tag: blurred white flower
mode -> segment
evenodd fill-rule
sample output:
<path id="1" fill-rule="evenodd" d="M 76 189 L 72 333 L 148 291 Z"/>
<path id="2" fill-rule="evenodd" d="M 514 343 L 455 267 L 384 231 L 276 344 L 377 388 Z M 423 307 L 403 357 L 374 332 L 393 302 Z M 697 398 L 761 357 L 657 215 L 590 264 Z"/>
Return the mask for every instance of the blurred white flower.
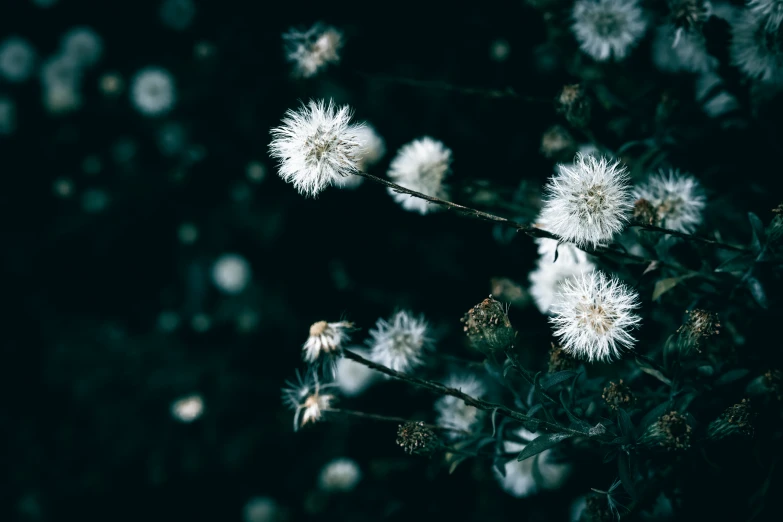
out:
<path id="1" fill-rule="evenodd" d="M 361 152 L 361 145 L 359 141 L 359 125 L 350 124 L 351 113 L 348 106 L 336 107 L 331 101 L 327 104 L 323 101 L 311 101 L 297 110 L 288 110 L 280 126 L 271 130 L 272 140 L 269 146 L 271 156 L 279 161 L 279 175 L 285 181 L 291 183 L 302 195 L 314 197 L 331 184 L 358 171 L 358 164 Z"/>
<path id="2" fill-rule="evenodd" d="M 767 19 L 754 11 L 746 10 L 731 24 L 732 38 L 730 51 L 732 63 L 740 69 L 748 78 L 761 80 L 763 82 L 777 84 L 783 81 L 783 31 L 768 32 L 766 28 Z"/>
<path id="3" fill-rule="evenodd" d="M 536 269 L 529 274 L 529 280 L 531 284 L 530 293 L 534 300 L 539 311 L 544 314 L 548 313 L 564 281 L 595 269 L 594 264 L 586 259 L 576 262 L 558 256 L 558 261 L 553 261 L 553 257 L 546 256 L 539 259 Z M 561 244 L 561 248 L 569 246 Z"/>
<path id="4" fill-rule="evenodd" d="M 51 113 L 55 115 L 68 113 L 78 110 L 82 105 L 82 97 L 81 92 L 77 86 L 73 84 L 61 83 L 55 83 L 43 86 L 43 103 L 46 109 Z"/>
<path id="5" fill-rule="evenodd" d="M 304 361 L 313 364 L 323 356 L 328 355 L 338 355 L 341 351 L 344 343 L 350 340 L 350 332 L 353 328 L 353 324 L 346 321 L 335 322 L 319 321 L 311 325 L 308 338 L 302 348 Z"/>
<path id="6" fill-rule="evenodd" d="M 581 49 L 597 61 L 605 61 L 612 57 L 618 61 L 624 59 L 631 49 L 643 35 L 647 27 L 647 19 L 646 15 L 636 0 L 578 0 L 574 5 L 572 13 L 573 24 L 572 29 Z"/>
<path id="7" fill-rule="evenodd" d="M 546 197 L 540 219 L 547 226 L 547 230 L 580 247 L 590 246 L 594 247 L 608 242 L 623 229 L 632 208 L 626 168 L 616 161 L 577 154 L 575 163 L 571 165 L 558 164 L 558 174 L 552 177 L 546 187 Z"/>
<path id="8" fill-rule="evenodd" d="M 335 28 L 321 23 L 317 23 L 308 30 L 303 32 L 293 28 L 283 35 L 284 44 L 287 61 L 292 62 L 294 66 L 293 73 L 295 77 L 311 77 L 330 64 L 335 64 L 339 62 L 340 58 L 339 52 L 343 44 L 343 37 L 341 32 Z"/>
<path id="9" fill-rule="evenodd" d="M 72 180 L 68 178 L 59 178 L 54 181 L 53 186 L 53 191 L 58 197 L 67 198 L 73 195 L 75 191 L 74 184 Z"/>
<path id="10" fill-rule="evenodd" d="M 212 320 L 209 315 L 203 313 L 199 313 L 192 316 L 190 321 L 191 327 L 195 332 L 202 333 L 207 332 L 212 326 Z"/>
<path id="11" fill-rule="evenodd" d="M 250 266 L 245 258 L 237 254 L 228 253 L 221 256 L 214 263 L 212 270 L 212 280 L 216 287 L 222 292 L 228 294 L 236 294 L 240 293 L 246 288 L 250 281 L 252 273 Z"/>
<path id="12" fill-rule="evenodd" d="M 424 352 L 432 347 L 433 342 L 429 335 L 428 325 L 423 317 L 416 318 L 406 311 L 400 311 L 395 313 L 389 321 L 380 318 L 376 323 L 376 327 L 369 332 L 372 339 L 367 341 L 371 351 L 371 360 L 401 373 L 422 365 Z"/>
<path id="13" fill-rule="evenodd" d="M 64 34 L 61 41 L 61 47 L 63 55 L 74 62 L 78 67 L 89 67 L 96 64 L 102 55 L 103 45 L 101 37 L 92 29 L 88 27 L 74 27 Z"/>
<path id="14" fill-rule="evenodd" d="M 621 347 L 631 348 L 636 341 L 628 331 L 639 326 L 641 318 L 633 312 L 639 305 L 637 293 L 616 279 L 597 270 L 564 281 L 561 286 L 561 290 L 550 309 L 552 316 L 549 321 L 555 329 L 554 334 L 559 340 L 564 350 L 573 357 L 590 361 L 610 361 L 621 356 Z"/>
<path id="15" fill-rule="evenodd" d="M 159 16 L 163 24 L 170 28 L 178 31 L 182 31 L 186 29 L 191 25 L 196 13 L 196 7 L 193 0 L 163 0 L 159 10 Z"/>
<path id="16" fill-rule="evenodd" d="M 508 59 L 511 51 L 510 45 L 508 41 L 504 39 L 497 39 L 492 42 L 490 46 L 490 58 L 494 61 L 499 63 L 504 62 Z"/>
<path id="17" fill-rule="evenodd" d="M 427 136 L 404 145 L 397 153 L 390 165 L 388 176 L 392 181 L 405 188 L 442 199 L 448 199 L 449 195 L 448 189 L 444 184 L 444 180 L 450 173 L 450 166 L 452 158 L 452 152 L 441 142 Z M 398 193 L 389 187 L 388 191 L 397 202 L 401 204 L 404 209 L 422 214 L 441 208 L 437 205 L 432 205 L 425 200 L 406 194 Z"/>
<path id="18" fill-rule="evenodd" d="M 169 112 L 176 102 L 176 93 L 173 76 L 166 70 L 159 67 L 147 67 L 137 72 L 131 81 L 131 100 L 138 111 L 147 116 L 157 116 Z"/>
<path id="19" fill-rule="evenodd" d="M 58 85 L 67 86 L 77 90 L 80 83 L 82 75 L 82 71 L 72 57 L 62 54 L 58 54 L 47 59 L 41 66 L 41 80 L 44 88 Z"/>
<path id="20" fill-rule="evenodd" d="M 783 20 L 783 0 L 748 0 L 747 5 L 748 9 L 759 17 L 765 19 L 765 29 L 769 32 L 774 32 L 778 30 Z"/>
<path id="21" fill-rule="evenodd" d="M 266 177 L 266 167 L 263 163 L 256 161 L 250 161 L 246 167 L 246 176 L 248 180 L 254 183 L 261 183 Z"/>
<path id="22" fill-rule="evenodd" d="M 110 72 L 103 74 L 99 80 L 99 88 L 104 95 L 113 97 L 121 94 L 124 88 L 124 82 L 122 77 L 119 73 L 113 72 Z"/>
<path id="23" fill-rule="evenodd" d="M 247 502 L 243 508 L 243 522 L 274 522 L 278 520 L 279 516 L 279 508 L 277 502 L 273 499 L 269 497 L 252 497 Z"/>
<path id="24" fill-rule="evenodd" d="M 319 488 L 323 491 L 332 493 L 335 492 L 349 492 L 354 489 L 361 479 L 362 475 L 361 471 L 357 463 L 352 459 L 344 457 L 337 458 L 326 464 L 321 470 L 318 481 Z"/>
<path id="25" fill-rule="evenodd" d="M 35 68 L 36 54 L 34 48 L 24 39 L 16 36 L 12 36 L 0 43 L 0 77 L 11 83 L 23 82 L 31 76 Z"/>
<path id="26" fill-rule="evenodd" d="M 366 390 L 379 375 L 376 371 L 371 369 L 366 366 L 345 357 L 342 357 L 336 361 L 335 380 L 342 394 L 348 397 L 354 397 L 359 395 Z M 365 358 L 370 358 L 369 352 L 359 347 L 349 347 L 348 349 Z"/>
<path id="27" fill-rule="evenodd" d="M 360 145 L 357 155 L 357 169 L 361 171 L 365 171 L 370 167 L 378 162 L 385 154 L 386 150 L 384 140 L 369 123 L 364 122 L 357 130 L 357 138 Z M 353 189 L 358 187 L 364 180 L 363 176 L 353 175 L 336 179 L 335 185 L 341 188 Z"/>
<path id="28" fill-rule="evenodd" d="M 702 212 L 706 204 L 706 198 L 698 181 L 693 177 L 671 169 L 667 172 L 662 170 L 657 174 L 651 175 L 645 183 L 635 188 L 633 192 L 635 198 L 648 200 L 656 210 L 657 222 L 663 227 L 687 233 L 693 232 L 702 222 Z"/>
<path id="29" fill-rule="evenodd" d="M 718 59 L 712 56 L 707 52 L 706 41 L 702 33 L 698 31 L 687 31 L 675 28 L 672 24 L 664 24 L 657 28 L 652 47 L 652 57 L 655 64 L 661 71 L 674 73 L 682 71 L 692 73 L 702 73 L 716 69 L 719 64 Z"/>
<path id="30" fill-rule="evenodd" d="M 293 422 L 294 432 L 309 423 L 319 421 L 322 417 L 323 411 L 330 408 L 335 399 L 334 395 L 324 393 L 325 389 L 335 386 L 334 384 L 323 384 L 319 381 L 317 373 L 311 370 L 306 373 L 304 377 L 297 371 L 296 376 L 296 381 L 286 381 L 285 386 L 282 390 L 283 403 L 295 412 Z"/>
<path id="31" fill-rule="evenodd" d="M 550 490 L 559 488 L 568 477 L 572 467 L 565 463 L 556 462 L 553 457 L 552 450 L 546 450 L 533 457 L 519 461 L 513 455 L 505 464 L 505 476 L 501 475 L 497 470 L 493 468 L 494 475 L 504 491 L 517 498 L 524 498 L 542 489 Z M 513 431 L 514 438 L 527 442 L 519 442 L 515 440 L 504 440 L 503 448 L 506 453 L 517 454 L 523 450 L 537 435 L 523 428 Z"/>
<path id="32" fill-rule="evenodd" d="M 10 98 L 4 96 L 0 96 L 0 136 L 13 134 L 16 127 L 16 109 L 14 101 Z"/>
<path id="33" fill-rule="evenodd" d="M 177 420 L 184 423 L 189 423 L 195 421 L 203 414 L 204 406 L 203 398 L 199 394 L 194 394 L 175 400 L 171 406 L 171 415 Z"/>
<path id="34" fill-rule="evenodd" d="M 468 433 L 472 433 L 482 420 L 484 412 L 473 406 L 468 405 L 462 400 L 449 395 L 445 395 L 436 401 L 434 407 L 437 414 L 436 425 L 460 431 L 449 430 L 444 432 L 445 436 L 451 439 L 455 439 L 466 436 Z M 485 385 L 473 374 L 452 374 L 444 383 L 447 387 L 457 389 L 474 398 L 482 398 L 486 393 Z"/>

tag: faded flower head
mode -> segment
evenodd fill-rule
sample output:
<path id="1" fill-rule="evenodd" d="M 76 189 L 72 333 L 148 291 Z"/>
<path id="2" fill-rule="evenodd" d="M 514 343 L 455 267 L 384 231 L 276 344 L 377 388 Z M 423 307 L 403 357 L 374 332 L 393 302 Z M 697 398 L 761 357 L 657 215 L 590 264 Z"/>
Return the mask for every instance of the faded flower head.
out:
<path id="1" fill-rule="evenodd" d="M 766 19 L 766 23 L 765 27 L 767 31 L 772 32 L 777 31 L 783 21 L 783 1 L 779 0 L 748 0 L 746 7 L 760 18 Z"/>
<path id="2" fill-rule="evenodd" d="M 616 279 L 597 270 L 565 281 L 561 287 L 561 291 L 551 310 L 550 322 L 555 328 L 554 334 L 567 352 L 577 358 L 591 361 L 610 361 L 621 356 L 621 347 L 631 347 L 635 342 L 629 331 L 638 326 L 641 318 L 632 311 L 639 306 L 637 293 Z"/>
<path id="3" fill-rule="evenodd" d="M 342 394 L 347 397 L 353 397 L 358 395 L 368 388 L 377 377 L 379 373 L 364 365 L 345 357 L 341 357 L 336 361 L 335 370 L 335 381 Z M 359 347 L 348 348 L 365 358 L 369 358 L 369 353 L 365 350 Z"/>
<path id="4" fill-rule="evenodd" d="M 138 111 L 148 116 L 157 116 L 169 112 L 172 108 L 176 101 L 176 94 L 173 77 L 167 70 L 157 67 L 147 67 L 137 72 L 131 81 L 130 93 L 132 101 Z"/>
<path id="5" fill-rule="evenodd" d="M 323 491 L 332 493 L 337 492 L 349 492 L 354 489 L 361 479 L 362 475 L 361 471 L 357 463 L 352 459 L 345 457 L 333 459 L 323 467 L 320 473 L 318 481 L 319 488 Z"/>
<path id="6" fill-rule="evenodd" d="M 592 108 L 592 103 L 585 90 L 580 84 L 565 85 L 556 99 L 556 109 L 558 113 L 563 114 L 567 121 L 575 127 L 586 127 L 589 122 Z"/>
<path id="7" fill-rule="evenodd" d="M 526 497 L 542 489 L 550 490 L 559 488 L 569 476 L 571 469 L 571 465 L 556 461 L 551 450 L 546 450 L 534 456 L 518 462 L 514 456 L 504 464 L 505 476 L 501 475 L 498 470 L 493 468 L 493 472 L 502 489 L 507 493 L 517 498 Z M 520 452 L 538 435 L 523 428 L 520 428 L 512 433 L 513 437 L 503 441 L 503 451 L 511 454 Z"/>
<path id="8" fill-rule="evenodd" d="M 332 356 L 339 355 L 343 347 L 344 343 L 350 339 L 350 332 L 354 327 L 353 323 L 345 321 L 333 322 L 319 321 L 311 325 L 307 341 L 303 345 L 303 359 L 307 362 L 312 364 L 324 356 Z"/>
<path id="9" fill-rule="evenodd" d="M 715 440 L 719 440 L 736 435 L 740 435 L 753 436 L 754 429 L 751 423 L 754 416 L 749 399 L 744 399 L 739 403 L 735 404 L 726 409 L 719 418 L 710 423 L 707 430 L 708 437 Z"/>
<path id="10" fill-rule="evenodd" d="M 496 300 L 490 295 L 489 297 L 470 309 L 461 319 L 464 331 L 467 335 L 472 345 L 478 350 L 492 352 L 498 350 L 503 350 L 512 346 L 516 335 L 508 317 L 508 307 Z"/>
<path id="11" fill-rule="evenodd" d="M 35 66 L 36 56 L 35 50 L 25 39 L 15 36 L 11 36 L 0 44 L 0 78 L 3 78 L 9 82 L 22 82 L 26 80 L 33 74 Z"/>
<path id="12" fill-rule="evenodd" d="M 677 28 L 671 24 L 665 24 L 657 28 L 652 47 L 652 57 L 655 64 L 661 71 L 673 73 L 678 72 L 703 73 L 715 70 L 719 64 L 719 60 L 708 53 L 704 35 L 698 31 L 686 31 Z"/>
<path id="13" fill-rule="evenodd" d="M 371 360 L 400 372 L 404 372 L 423 364 L 423 354 L 432 347 L 433 342 L 429 335 L 428 325 L 423 317 L 413 317 L 408 311 L 397 311 L 389 321 L 380 318 L 376 323 L 376 327 L 369 332 L 372 339 L 367 341 L 371 351 Z"/>
<path id="14" fill-rule="evenodd" d="M 624 384 L 623 379 L 621 379 L 617 382 L 611 382 L 603 389 L 602 397 L 610 408 L 611 410 L 623 409 L 627 409 L 633 406 L 636 402 L 636 397 L 628 386 Z"/>
<path id="15" fill-rule="evenodd" d="M 677 450 L 685 450 L 689 448 L 692 429 L 688 424 L 686 418 L 677 411 L 673 411 L 663 415 L 655 422 L 650 425 L 639 441 L 639 443 L 652 449 L 664 449 L 668 451 Z"/>
<path id="16" fill-rule="evenodd" d="M 687 319 L 684 324 L 679 327 L 677 331 L 678 335 L 678 343 L 682 351 L 686 354 L 693 350 L 701 354 L 703 342 L 713 336 L 719 334 L 720 324 L 718 315 L 714 312 L 701 309 L 695 309 L 686 311 Z"/>
<path id="17" fill-rule="evenodd" d="M 668 0 L 669 14 L 669 18 L 673 26 L 679 29 L 690 30 L 699 28 L 708 20 L 712 13 L 712 4 L 707 0 Z"/>
<path id="18" fill-rule="evenodd" d="M 530 292 L 540 312 L 546 314 L 550 312 L 552 305 L 560 291 L 563 283 L 569 279 L 595 270 L 594 264 L 585 258 L 579 262 L 573 262 L 569 248 L 574 248 L 570 245 L 561 245 L 560 249 L 566 251 L 566 255 L 561 258 L 559 254 L 557 261 L 552 262 L 553 257 L 543 256 L 539 259 L 536 269 L 529 274 Z M 583 252 L 573 249 L 578 252 L 585 256 Z"/>
<path id="19" fill-rule="evenodd" d="M 406 422 L 398 427 L 396 443 L 408 454 L 423 455 L 430 455 L 440 447 L 440 442 L 434 431 L 429 428 L 422 422 Z"/>
<path id="20" fill-rule="evenodd" d="M 339 52 L 343 45 L 343 34 L 335 28 L 321 23 L 317 23 L 305 32 L 292 28 L 283 35 L 286 59 L 294 65 L 293 73 L 295 77 L 309 78 L 315 75 L 330 64 L 337 64 L 340 59 Z"/>
<path id="21" fill-rule="evenodd" d="M 448 438 L 455 439 L 466 436 L 479 426 L 483 416 L 483 412 L 475 407 L 468 405 L 461 399 L 446 394 L 435 402 L 435 410 L 438 414 L 436 424 L 445 428 L 452 428 L 446 434 Z M 487 393 L 484 384 L 473 374 L 453 374 L 444 383 L 447 387 L 457 389 L 474 398 L 481 398 Z"/>
<path id="22" fill-rule="evenodd" d="M 590 246 L 595 247 L 610 240 L 623 229 L 632 207 L 626 169 L 617 161 L 611 161 L 603 157 L 599 159 L 591 155 L 577 154 L 573 165 L 558 164 L 558 174 L 552 177 L 546 187 L 546 198 L 540 218 L 549 231 L 580 247 Z"/>
<path id="23" fill-rule="evenodd" d="M 644 12 L 636 0 L 578 0 L 573 7 L 572 16 L 573 21 L 572 29 L 581 49 L 597 61 L 605 61 L 612 57 L 619 61 L 625 58 L 634 44 L 641 38 L 647 27 L 647 18 Z"/>
<path id="24" fill-rule="evenodd" d="M 752 10 L 744 10 L 737 20 L 733 21 L 731 25 L 732 34 L 731 51 L 732 63 L 740 69 L 747 77 L 769 83 L 777 84 L 783 80 L 783 32 L 778 29 L 770 32 L 767 28 L 768 19 Z"/>
<path id="25" fill-rule="evenodd" d="M 308 371 L 303 378 L 297 370 L 296 381 L 286 381 L 286 385 L 282 390 L 282 400 L 291 409 L 295 411 L 293 422 L 294 432 L 311 422 L 315 422 L 321 419 L 324 410 L 328 410 L 335 400 L 335 396 L 324 392 L 324 390 L 334 386 L 334 384 L 320 384 L 316 371 Z"/>
<path id="26" fill-rule="evenodd" d="M 449 194 L 448 189 L 444 184 L 445 178 L 450 174 L 451 152 L 443 143 L 428 137 L 423 137 L 407 144 L 400 148 L 390 165 L 388 175 L 392 181 L 405 188 L 423 193 L 430 196 L 447 200 Z M 422 199 L 406 194 L 399 193 L 390 188 L 389 192 L 395 200 L 402 205 L 404 209 L 418 212 L 422 215 L 439 208 Z"/>
<path id="27" fill-rule="evenodd" d="M 647 200 L 655 209 L 656 225 L 686 233 L 692 232 L 702 223 L 702 212 L 706 204 L 706 198 L 698 181 L 690 175 L 682 174 L 677 170 L 670 170 L 666 172 L 662 170 L 658 174 L 650 176 L 647 182 L 633 190 L 635 198 Z"/>
<path id="28" fill-rule="evenodd" d="M 271 130 L 272 140 L 269 146 L 270 155 L 279 161 L 279 175 L 285 181 L 291 183 L 302 195 L 314 197 L 328 186 L 341 178 L 357 172 L 361 148 L 358 132 L 359 126 L 350 123 L 351 114 L 349 106 L 336 107 L 331 101 L 327 104 L 323 101 L 314 100 L 296 110 L 288 110 L 280 126 Z"/>

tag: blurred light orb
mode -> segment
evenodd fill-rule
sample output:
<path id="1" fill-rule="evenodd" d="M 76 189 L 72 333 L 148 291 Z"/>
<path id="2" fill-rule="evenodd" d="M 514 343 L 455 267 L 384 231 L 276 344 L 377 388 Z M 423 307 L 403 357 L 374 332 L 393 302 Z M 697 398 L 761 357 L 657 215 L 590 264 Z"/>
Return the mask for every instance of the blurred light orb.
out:
<path id="1" fill-rule="evenodd" d="M 256 183 L 260 183 L 265 179 L 266 175 L 266 169 L 265 165 L 257 161 L 252 161 L 248 163 L 246 170 L 246 176 L 249 181 Z"/>
<path id="2" fill-rule="evenodd" d="M 187 144 L 187 134 L 183 125 L 178 122 L 171 121 L 163 124 L 157 132 L 157 145 L 161 154 L 166 157 L 173 157 L 182 153 Z"/>
<path id="3" fill-rule="evenodd" d="M 195 331 L 199 333 L 203 333 L 209 330 L 212 325 L 212 321 L 210 317 L 205 314 L 201 313 L 194 315 L 191 319 L 191 328 Z"/>
<path id="4" fill-rule="evenodd" d="M 33 73 L 35 69 L 36 54 L 33 48 L 25 39 L 15 36 L 11 36 L 0 44 L 0 76 L 9 82 L 14 83 L 26 81 Z"/>
<path id="5" fill-rule="evenodd" d="M 47 111 L 55 116 L 79 110 L 82 105 L 82 94 L 79 90 L 76 85 L 65 83 L 54 83 L 43 87 L 43 104 Z"/>
<path id="6" fill-rule="evenodd" d="M 16 127 L 16 109 L 14 101 L 10 98 L 4 96 L 0 96 L 0 136 L 13 134 Z"/>
<path id="7" fill-rule="evenodd" d="M 200 394 L 194 394 L 192 395 L 186 396 L 174 401 L 171 406 L 171 415 L 177 420 L 184 423 L 190 423 L 200 418 L 204 410 L 204 401 Z"/>
<path id="8" fill-rule="evenodd" d="M 176 101 L 176 94 L 173 76 L 165 69 L 158 67 L 147 67 L 137 72 L 131 83 L 131 100 L 138 111 L 147 116 L 158 116 L 169 112 L 173 107 Z"/>
<path id="9" fill-rule="evenodd" d="M 163 24 L 169 28 L 178 31 L 182 31 L 188 28 L 192 23 L 196 13 L 196 7 L 193 0 L 164 0 L 161 5 L 159 11 L 159 16 Z"/>
<path id="10" fill-rule="evenodd" d="M 84 26 L 72 28 L 62 36 L 61 47 L 63 55 L 71 59 L 80 67 L 86 68 L 95 65 L 101 58 L 103 51 L 103 43 L 101 38 L 92 28 Z"/>
<path id="11" fill-rule="evenodd" d="M 334 459 L 323 467 L 319 476 L 319 486 L 322 491 L 333 493 L 340 492 L 349 492 L 354 489 L 361 479 L 362 475 L 361 471 L 357 463 L 352 459 L 344 457 Z"/>
<path id="12" fill-rule="evenodd" d="M 236 254 L 224 254 L 215 261 L 212 271 L 212 277 L 214 285 L 222 292 L 228 294 L 236 294 L 240 293 L 246 288 L 250 281 L 251 277 L 251 271 L 250 266 L 244 257 Z"/>
<path id="13" fill-rule="evenodd" d="M 511 51 L 510 45 L 507 40 L 501 39 L 497 39 L 491 43 L 490 48 L 490 58 L 494 61 L 499 63 L 503 62 L 507 60 L 509 56 Z"/>
<path id="14" fill-rule="evenodd" d="M 113 145 L 111 152 L 113 161 L 117 164 L 122 165 L 130 163 L 136 156 L 138 152 L 138 146 L 136 142 L 132 137 L 124 136 L 117 139 Z"/>
<path id="15" fill-rule="evenodd" d="M 85 174 L 92 175 L 98 174 L 102 169 L 102 162 L 100 158 L 96 155 L 89 155 L 84 158 L 82 165 L 82 169 Z"/>
<path id="16" fill-rule="evenodd" d="M 59 178 L 54 181 L 53 186 L 53 191 L 56 196 L 63 198 L 68 198 L 74 194 L 75 188 L 72 180 L 68 178 Z"/>
<path id="17" fill-rule="evenodd" d="M 109 195 L 104 190 L 98 189 L 87 189 L 82 195 L 81 205 L 84 211 L 91 214 L 100 213 L 108 207 L 110 200 Z"/>
<path id="18" fill-rule="evenodd" d="M 251 497 L 245 505 L 243 509 L 243 522 L 272 522 L 278 519 L 278 515 L 279 509 L 276 501 L 269 497 Z"/>
<path id="19" fill-rule="evenodd" d="M 186 222 L 186 223 L 181 224 L 177 232 L 178 238 L 183 244 L 192 244 L 198 239 L 199 235 L 199 231 L 195 224 Z"/>
<path id="20" fill-rule="evenodd" d="M 66 86 L 76 88 L 81 80 L 82 72 L 74 60 L 69 56 L 58 54 L 47 59 L 41 66 L 41 80 L 44 87 L 61 86 Z"/>
<path id="21" fill-rule="evenodd" d="M 160 330 L 164 332 L 168 333 L 172 332 L 177 329 L 180 323 L 180 316 L 175 311 L 169 310 L 163 310 L 159 315 L 157 321 L 157 325 Z"/>
<path id="22" fill-rule="evenodd" d="M 103 74 L 99 80 L 99 90 L 105 95 L 109 97 L 114 97 L 122 93 L 124 86 L 124 82 L 122 77 L 119 73 L 113 72 Z"/>

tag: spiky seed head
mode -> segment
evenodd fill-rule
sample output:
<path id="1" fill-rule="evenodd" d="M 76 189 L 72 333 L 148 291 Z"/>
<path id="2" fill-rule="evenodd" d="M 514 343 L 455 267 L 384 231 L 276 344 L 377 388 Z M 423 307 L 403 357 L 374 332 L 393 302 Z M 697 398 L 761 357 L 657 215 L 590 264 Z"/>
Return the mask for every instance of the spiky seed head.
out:
<path id="1" fill-rule="evenodd" d="M 639 40 L 646 30 L 648 22 L 647 16 L 636 0 L 578 0 L 574 5 L 572 13 L 572 30 L 580 46 L 581 50 L 597 61 L 605 61 L 613 57 L 616 61 L 621 61 L 629 54 L 630 50 Z"/>
<path id="2" fill-rule="evenodd" d="M 647 200 L 655 209 L 656 225 L 687 233 L 693 232 L 702 222 L 702 212 L 706 205 L 706 198 L 699 182 L 692 176 L 681 173 L 677 170 L 661 171 L 657 174 L 650 176 L 645 183 L 635 188 L 633 192 L 635 198 Z"/>
<path id="3" fill-rule="evenodd" d="M 558 113 L 563 115 L 569 123 L 575 127 L 580 128 L 586 127 L 590 120 L 592 108 L 592 103 L 582 85 L 578 84 L 565 85 L 556 99 L 556 109 Z"/>
<path id="4" fill-rule="evenodd" d="M 405 188 L 419 192 L 429 196 L 445 199 L 449 198 L 449 189 L 444 183 L 451 171 L 452 152 L 441 142 L 429 137 L 423 137 L 407 144 L 400 148 L 389 167 L 388 176 L 392 181 Z M 418 212 L 422 215 L 441 208 L 437 205 L 431 204 L 425 200 L 410 195 L 397 192 L 389 188 L 389 194 L 406 210 Z"/>
<path id="5" fill-rule="evenodd" d="M 464 331 L 473 347 L 482 352 L 491 352 L 503 350 L 512 347 L 516 334 L 508 317 L 508 307 L 499 302 L 490 295 L 480 303 L 469 310 L 461 319 Z"/>
<path id="6" fill-rule="evenodd" d="M 737 435 L 753 436 L 754 430 L 752 422 L 754 416 L 749 399 L 744 399 L 739 403 L 735 404 L 726 409 L 720 416 L 709 424 L 707 431 L 708 437 L 714 440 L 718 440 Z"/>
<path id="7" fill-rule="evenodd" d="M 401 447 L 405 452 L 412 455 L 417 455 L 428 456 L 435 452 L 440 446 L 440 442 L 434 431 L 429 428 L 422 422 L 407 422 L 398 426 L 396 444 Z"/>
<path id="8" fill-rule="evenodd" d="M 757 79 L 764 83 L 777 84 L 783 79 L 783 33 L 778 27 L 772 31 L 768 30 L 768 23 L 770 19 L 752 10 L 744 10 L 738 18 L 731 23 L 732 39 L 730 51 L 732 63 L 740 69 L 748 78 Z"/>
<path id="9" fill-rule="evenodd" d="M 310 29 L 303 31 L 292 28 L 283 35 L 286 59 L 293 64 L 293 77 L 308 78 L 314 76 L 329 65 L 338 63 L 340 59 L 340 54 L 344 41 L 342 32 L 335 28 L 319 22 L 313 25 Z"/>
<path id="10" fill-rule="evenodd" d="M 366 342 L 370 348 L 370 359 L 396 371 L 404 372 L 423 364 L 425 353 L 432 348 L 433 342 L 429 334 L 429 327 L 424 317 L 415 317 L 408 311 L 397 311 L 389 321 L 380 318 L 376 323 L 376 327 L 369 332 L 372 338 Z"/>
<path id="11" fill-rule="evenodd" d="M 748 10 L 761 19 L 765 21 L 765 29 L 769 32 L 773 32 L 777 31 L 783 21 L 783 3 L 778 0 L 748 0 L 747 5 Z"/>
<path id="12" fill-rule="evenodd" d="M 615 411 L 621 408 L 624 409 L 628 409 L 636 403 L 636 398 L 631 389 L 626 385 L 624 383 L 623 379 L 621 379 L 617 382 L 611 382 L 604 388 L 602 397 L 610 408 Z"/>
<path id="13" fill-rule="evenodd" d="M 677 331 L 678 335 L 678 345 L 683 353 L 687 355 L 693 350 L 699 353 L 702 353 L 704 342 L 711 337 L 719 334 L 721 326 L 718 315 L 714 312 L 701 309 L 686 310 L 687 319 L 684 324 L 679 327 Z"/>
<path id="14" fill-rule="evenodd" d="M 660 449 L 668 451 L 681 450 L 685 450 L 690 447 L 690 443 L 692 428 L 688 425 L 687 420 L 683 415 L 676 411 L 672 411 L 658 418 L 658 420 L 651 424 L 639 440 L 640 444 L 651 449 Z"/>

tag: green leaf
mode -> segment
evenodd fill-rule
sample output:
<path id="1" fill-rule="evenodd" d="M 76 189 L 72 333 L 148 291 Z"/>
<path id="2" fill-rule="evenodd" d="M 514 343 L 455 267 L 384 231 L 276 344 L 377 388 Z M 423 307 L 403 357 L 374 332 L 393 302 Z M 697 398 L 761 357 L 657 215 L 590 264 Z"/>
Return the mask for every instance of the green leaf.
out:
<path id="1" fill-rule="evenodd" d="M 651 366 L 645 361 L 637 357 L 636 361 L 642 371 L 656 378 L 665 384 L 671 386 L 672 382 L 659 370 Z"/>
<path id="2" fill-rule="evenodd" d="M 658 280 L 655 285 L 652 296 L 652 300 L 654 301 L 658 299 L 665 293 L 672 289 L 681 281 L 682 277 L 672 277 Z"/>
<path id="3" fill-rule="evenodd" d="M 548 433 L 538 437 L 525 446 L 518 456 L 516 460 L 521 461 L 534 456 L 546 450 L 571 437 L 571 434 L 563 433 Z"/>
<path id="4" fill-rule="evenodd" d="M 572 370 L 565 370 L 548 375 L 541 379 L 540 384 L 542 389 L 547 390 L 552 387 L 578 374 L 577 372 Z"/>
<path id="5" fill-rule="evenodd" d="M 745 272 L 753 261 L 754 256 L 750 254 L 742 253 L 720 264 L 714 271 L 717 272 L 724 272 L 728 273 L 737 272 Z"/>
<path id="6" fill-rule="evenodd" d="M 629 455 L 620 452 L 618 459 L 618 473 L 622 485 L 625 490 L 632 499 L 636 499 L 636 493 L 633 482 L 633 475 L 631 467 L 632 465 Z"/>
<path id="7" fill-rule="evenodd" d="M 754 252 L 758 254 L 762 249 L 763 246 L 766 242 L 766 237 L 765 228 L 762 222 L 758 216 L 749 211 L 748 216 L 751 225 L 753 236 L 751 245 Z"/>
<path id="8" fill-rule="evenodd" d="M 560 400 L 564 410 L 570 421 L 580 429 L 584 431 L 589 431 L 591 427 L 589 423 L 577 417 L 570 411 L 565 402 L 562 391 L 560 395 Z"/>
<path id="9" fill-rule="evenodd" d="M 717 379 L 714 384 L 719 386 L 728 384 L 743 378 L 749 373 L 749 369 L 735 369 L 727 372 Z"/>
<path id="10" fill-rule="evenodd" d="M 768 308 L 768 304 L 765 292 L 761 283 L 757 278 L 753 277 L 748 277 L 746 280 L 746 285 L 751 294 L 756 302 L 761 308 L 766 309 Z"/>
<path id="11" fill-rule="evenodd" d="M 634 428 L 630 417 L 626 411 L 622 408 L 618 408 L 617 412 L 618 420 L 618 424 L 620 428 L 622 435 L 629 440 L 634 440 Z"/>

